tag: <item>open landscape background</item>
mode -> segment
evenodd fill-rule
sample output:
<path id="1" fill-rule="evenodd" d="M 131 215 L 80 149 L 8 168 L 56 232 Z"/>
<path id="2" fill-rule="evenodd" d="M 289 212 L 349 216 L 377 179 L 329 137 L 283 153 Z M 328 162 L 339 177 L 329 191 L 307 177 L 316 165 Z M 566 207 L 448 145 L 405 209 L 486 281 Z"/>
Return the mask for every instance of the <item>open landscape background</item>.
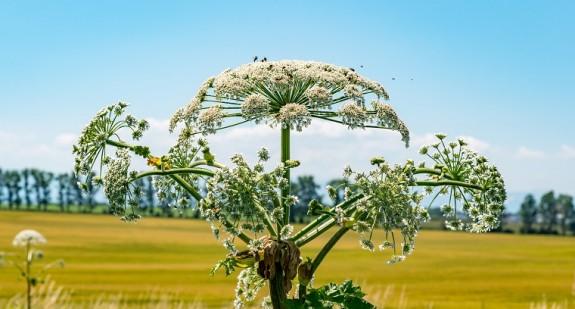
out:
<path id="1" fill-rule="evenodd" d="M 352 279 L 364 286 L 370 300 L 384 308 L 530 308 L 568 308 L 575 304 L 575 239 L 570 237 L 542 236 L 523 236 L 504 234 L 472 234 L 431 230 L 423 230 L 418 238 L 415 253 L 402 263 L 391 265 L 385 263 L 388 253 L 371 253 L 360 249 L 356 237 L 346 237 L 329 256 L 318 272 L 319 284 Z M 53 280 L 71 294 L 70 302 L 74 304 L 93 303 L 99 298 L 112 299 L 119 296 L 126 302 L 134 306 L 154 295 L 169 295 L 168 300 L 213 308 L 230 307 L 235 285 L 235 276 L 227 277 L 221 272 L 210 278 L 209 271 L 216 261 L 224 257 L 226 250 L 215 243 L 206 223 L 196 220 L 145 218 L 136 224 L 125 224 L 113 216 L 95 215 L 18 212 L 2 212 L 0 216 L 0 250 L 7 248 L 14 234 L 25 228 L 34 228 L 47 236 L 48 244 L 44 249 L 47 260 L 61 258 L 65 260 L 65 268 L 50 271 Z M 5 268 L 0 270 L 0 299 L 7 299 L 22 290 L 24 281 L 17 281 L 17 270 Z M 318 250 L 325 236 L 304 247 L 303 254 L 308 255 Z"/>
<path id="2" fill-rule="evenodd" d="M 105 199 L 96 189 L 82 196 L 71 173 L 74 159 L 71 150 L 84 126 L 101 107 L 121 101 L 129 103 L 129 112 L 150 122 L 142 142 L 161 156 L 175 143 L 177 135 L 168 133 L 169 116 L 191 99 L 202 82 L 226 69 L 253 61 L 254 55 L 272 60 L 293 59 L 321 61 L 352 68 L 362 75 L 382 83 L 391 98 L 389 102 L 411 131 L 411 147 L 406 149 L 397 133 L 377 130 L 348 130 L 343 126 L 315 121 L 303 132 L 293 132 L 292 158 L 302 161 L 291 178 L 313 175 L 320 186 L 314 194 L 325 195 L 324 184 L 340 177 L 345 164 L 366 171 L 372 157 L 382 156 L 394 164 L 420 158 L 418 148 L 435 140 L 434 132 L 467 139 L 471 148 L 483 154 L 501 171 L 508 193 L 506 223 L 501 231 L 480 235 L 443 231 L 435 209 L 432 222 L 418 235 L 416 251 L 404 263 L 386 265 L 386 253 L 372 253 L 361 250 L 356 237 L 346 237 L 327 258 L 318 275 L 322 283 L 352 279 L 364 287 L 369 299 L 383 308 L 575 308 L 575 213 L 571 196 L 575 196 L 575 73 L 575 0 L 478 1 L 428 0 L 400 1 L 176 1 L 0 1 L 0 251 L 8 256 L 0 271 L 0 308 L 7 307 L 24 292 L 25 282 L 7 260 L 20 252 L 10 244 L 15 234 L 24 229 L 36 229 L 49 240 L 43 248 L 46 261 L 62 259 L 66 266 L 49 270 L 51 285 L 42 285 L 38 293 L 47 296 L 37 307 L 132 308 L 229 308 L 234 295 L 235 275 L 210 277 L 209 269 L 227 253 L 214 239 L 205 221 L 188 219 L 199 215 L 191 208 L 183 214 L 165 207 L 145 207 L 141 210 L 151 215 L 132 225 L 109 215 Z M 279 131 L 264 125 L 245 124 L 209 137 L 210 147 L 217 160 L 227 164 L 232 154 L 241 153 L 252 163 L 260 146 L 269 148 L 272 162 L 279 162 Z M 312 254 L 326 238 L 322 237 L 306 246 L 303 254 Z M 27 170 L 29 183 L 24 184 L 23 172 Z M 554 199 L 563 193 L 562 204 Z M 145 167 L 145 159 L 134 166 Z M 148 206 L 154 198 L 141 201 Z"/>

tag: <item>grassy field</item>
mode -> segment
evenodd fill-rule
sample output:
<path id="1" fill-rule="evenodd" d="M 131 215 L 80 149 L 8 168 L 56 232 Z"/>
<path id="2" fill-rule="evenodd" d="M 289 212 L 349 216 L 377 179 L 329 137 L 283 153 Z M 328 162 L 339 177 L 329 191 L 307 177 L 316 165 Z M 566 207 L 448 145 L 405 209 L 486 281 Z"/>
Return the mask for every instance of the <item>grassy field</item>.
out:
<path id="1" fill-rule="evenodd" d="M 575 237 L 527 236 L 500 234 L 476 235 L 438 231 L 423 231 L 420 235 L 415 253 L 404 262 L 396 265 L 387 265 L 383 256 L 360 250 L 355 235 L 348 235 L 328 257 L 318 273 L 318 283 L 329 281 L 339 282 L 348 278 L 361 283 L 370 294 L 370 300 L 385 307 L 482 308 L 525 308 L 542 301 L 551 304 L 555 302 L 575 306 Z M 2 211 L 0 215 L 0 251 L 12 251 L 11 240 L 16 233 L 25 228 L 33 228 L 44 234 L 48 240 L 45 252 L 47 259 L 63 258 L 66 264 L 65 268 L 51 271 L 52 277 L 58 285 L 71 292 L 71 300 L 81 302 L 104 296 L 121 295 L 125 299 L 137 301 L 143 293 L 172 293 L 180 300 L 200 302 L 211 308 L 227 307 L 231 301 L 236 279 L 219 274 L 211 278 L 207 273 L 212 265 L 226 253 L 215 241 L 204 222 L 190 220 L 147 218 L 136 224 L 121 223 L 118 218 L 103 215 L 55 214 Z M 22 290 L 24 283 L 13 268 L 0 268 L 0 299 L 5 299 Z M 322 240 L 312 242 L 304 248 L 304 255 L 310 255 L 318 249 Z"/>

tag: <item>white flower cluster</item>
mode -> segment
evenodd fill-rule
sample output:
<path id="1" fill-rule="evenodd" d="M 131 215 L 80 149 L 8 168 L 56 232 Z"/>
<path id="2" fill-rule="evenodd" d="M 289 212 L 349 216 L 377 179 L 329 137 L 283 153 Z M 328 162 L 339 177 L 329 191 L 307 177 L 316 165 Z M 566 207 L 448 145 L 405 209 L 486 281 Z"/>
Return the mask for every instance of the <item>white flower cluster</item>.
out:
<path id="1" fill-rule="evenodd" d="M 503 212 L 506 195 L 503 178 L 496 167 L 487 163 L 487 159 L 479 155 L 467 147 L 467 143 L 461 138 L 456 142 L 447 143 L 444 141 L 446 136 L 442 134 L 437 134 L 438 142 L 432 145 L 421 147 L 420 153 L 427 156 L 433 160 L 436 168 L 440 168 L 443 174 L 432 176 L 438 180 L 451 180 L 469 184 L 474 187 L 466 186 L 450 185 L 442 187 L 435 195 L 446 195 L 449 202 L 441 207 L 442 211 L 448 220 L 446 222 L 447 227 L 454 230 L 467 230 L 473 232 L 486 232 L 498 226 L 500 222 L 500 217 Z M 458 216 L 458 212 L 463 212 L 464 216 Z"/>
<path id="2" fill-rule="evenodd" d="M 241 111 L 245 118 L 253 118 L 257 120 L 264 116 L 269 111 L 270 107 L 270 103 L 268 99 L 263 95 L 258 93 L 248 95 L 245 99 L 244 102 L 241 106 Z"/>
<path id="3" fill-rule="evenodd" d="M 388 96 L 384 89 L 379 83 L 365 79 L 351 69 L 319 62 L 307 61 L 286 60 L 282 61 L 258 62 L 243 65 L 233 70 L 227 70 L 214 78 L 213 85 L 216 94 L 223 97 L 230 98 L 239 98 L 260 88 L 259 84 L 266 87 L 271 91 L 275 91 L 284 87 L 288 87 L 300 83 L 307 83 L 311 85 L 319 85 L 329 89 L 342 89 L 349 85 L 355 85 L 359 89 L 363 89 L 370 91 L 383 98 L 387 98 Z"/>
<path id="4" fill-rule="evenodd" d="M 367 113 L 366 109 L 362 106 L 354 102 L 347 102 L 340 108 L 339 113 L 342 118 L 342 122 L 350 128 L 363 127 L 366 121 L 367 117 Z"/>
<path id="5" fill-rule="evenodd" d="M 254 266 L 245 269 L 240 272 L 237 278 L 237 284 L 235 292 L 234 308 L 238 309 L 243 308 L 246 304 L 254 301 L 260 289 L 265 285 L 265 281 L 257 272 L 257 268 Z"/>
<path id="6" fill-rule="evenodd" d="M 284 61 L 250 63 L 231 70 L 227 70 L 216 76 L 207 80 L 200 88 L 197 94 L 190 103 L 176 112 L 171 119 L 170 130 L 174 130 L 178 123 L 184 123 L 184 132 L 186 136 L 199 133 L 210 134 L 221 128 L 237 125 L 248 121 L 263 122 L 271 125 L 300 131 L 311 123 L 312 117 L 344 124 L 351 128 L 379 128 L 399 131 L 407 145 L 409 138 L 409 133 L 405 125 L 389 105 L 375 103 L 371 106 L 366 106 L 365 102 L 368 97 L 375 97 L 377 103 L 381 99 L 388 100 L 388 95 L 380 84 L 364 78 L 351 69 L 318 62 L 288 60 Z M 231 124 L 224 126 L 224 119 L 228 119 Z M 335 106 L 339 111 L 332 111 Z"/>
<path id="7" fill-rule="evenodd" d="M 283 210 L 280 205 L 281 197 L 280 190 L 288 185 L 283 175 L 287 167 L 281 166 L 269 172 L 264 171 L 263 163 L 270 157 L 266 149 L 258 152 L 259 160 L 253 167 L 249 166 L 241 155 L 236 155 L 232 157 L 233 168 L 221 168 L 216 171 L 214 176 L 207 181 L 207 194 L 200 204 L 200 209 L 204 218 L 213 225 L 214 234 L 219 235 L 221 228 L 233 237 L 242 232 L 254 233 L 256 239 L 265 232 L 266 228 L 275 227 L 277 222 L 283 222 Z M 214 226 L 218 223 L 226 220 L 231 222 L 233 226 Z M 290 228 L 280 231 L 287 236 L 291 233 Z M 284 203 L 289 207 L 289 200 L 294 198 L 290 196 Z"/>
<path id="8" fill-rule="evenodd" d="M 203 102 L 207 95 L 209 90 L 212 86 L 214 78 L 208 78 L 201 86 L 193 99 L 184 107 L 177 110 L 175 114 L 171 117 L 169 128 L 171 133 L 174 130 L 179 122 L 184 121 L 188 127 L 192 122 L 196 121 L 199 115 L 200 110 Z"/>
<path id="9" fill-rule="evenodd" d="M 410 190 L 414 183 L 413 171 L 414 167 L 412 162 L 408 161 L 404 166 L 390 166 L 382 158 L 374 162 L 377 168 L 367 173 L 357 173 L 347 167 L 343 174 L 350 182 L 354 192 L 349 194 L 362 194 L 367 197 L 356 202 L 356 208 L 351 217 L 345 210 L 335 210 L 340 215 L 338 220 L 341 225 L 348 226 L 361 235 L 360 244 L 362 248 L 371 251 L 376 250 L 372 239 L 374 228 L 381 227 L 385 232 L 385 239 L 377 246 L 381 250 L 392 248 L 394 253 L 388 263 L 393 263 L 401 260 L 413 250 L 416 236 L 422 223 L 426 222 L 430 218 L 426 209 L 420 206 L 423 195 Z M 394 235 L 397 229 L 401 233 L 402 239 Z"/>
<path id="10" fill-rule="evenodd" d="M 401 134 L 402 138 L 406 145 L 409 145 L 409 137 L 410 139 L 409 131 L 407 127 L 404 123 L 398 116 L 394 109 L 388 104 L 385 104 L 378 101 L 372 102 L 372 106 L 375 112 L 375 120 L 378 125 L 397 131 Z"/>
<path id="11" fill-rule="evenodd" d="M 130 191 L 130 182 L 131 178 L 129 171 L 130 163 L 131 159 L 128 150 L 124 149 L 118 149 L 116 152 L 116 158 L 111 160 L 107 165 L 107 172 L 103 178 L 104 192 L 109 202 L 112 213 L 120 215 L 124 214 L 129 197 Z"/>
<path id="12" fill-rule="evenodd" d="M 198 129 L 207 134 L 211 134 L 215 133 L 216 129 L 220 127 L 222 124 L 224 116 L 221 106 L 217 105 L 208 108 L 199 115 L 198 122 Z"/>
<path id="13" fill-rule="evenodd" d="M 31 245 L 39 245 L 47 243 L 47 241 L 43 235 L 36 231 L 29 229 L 20 231 L 13 240 L 12 245 L 15 247 L 25 247 Z"/>
<path id="14" fill-rule="evenodd" d="M 397 131 L 401 134 L 403 140 L 408 147 L 410 138 L 408 128 L 398 116 L 394 109 L 389 104 L 385 104 L 378 101 L 373 101 L 371 105 L 373 109 L 369 110 L 361 101 L 350 101 L 343 104 L 338 111 L 342 123 L 347 125 L 349 129 L 358 128 L 362 128 L 369 127 L 373 124 L 381 128 L 389 129 Z"/>
<path id="15" fill-rule="evenodd" d="M 330 90 L 323 86 L 317 85 L 313 85 L 305 91 L 305 97 L 307 97 L 312 104 L 310 106 L 316 107 L 320 107 L 327 104 L 331 101 L 333 95 Z"/>
<path id="16" fill-rule="evenodd" d="M 363 103 L 364 98 L 363 97 L 363 92 L 357 85 L 353 84 L 346 84 L 344 88 L 344 92 L 347 96 L 348 97 L 354 101 L 361 103 Z"/>
<path id="17" fill-rule="evenodd" d="M 279 112 L 275 115 L 275 123 L 279 124 L 282 128 L 287 129 L 295 129 L 298 131 L 302 131 L 303 128 L 308 126 L 311 122 L 310 112 L 308 110 L 304 105 L 293 103 L 289 103 L 280 108 Z"/>
<path id="18" fill-rule="evenodd" d="M 73 152 L 75 155 L 75 172 L 80 175 L 87 175 L 91 173 L 97 160 L 102 159 L 103 163 L 108 159 L 105 152 L 106 144 L 109 139 L 117 137 L 120 130 L 124 129 L 128 129 L 131 133 L 133 139 L 137 140 L 142 137 L 144 131 L 150 127 L 146 120 L 138 120 L 132 116 L 128 115 L 121 117 L 125 112 L 127 104 L 120 102 L 120 103 L 106 107 L 97 113 L 96 115 L 83 130 L 77 143 L 73 148 Z M 137 150 L 139 150 L 144 157 L 149 150 L 145 147 Z"/>
<path id="19" fill-rule="evenodd" d="M 139 216 L 134 211 L 138 204 L 142 189 L 138 184 L 131 184 L 136 172 L 128 172 L 130 164 L 130 152 L 145 158 L 149 158 L 150 152 L 148 147 L 136 145 L 129 145 L 120 139 L 122 129 L 131 134 L 132 140 L 139 140 L 142 136 L 144 131 L 150 127 L 146 120 L 139 120 L 131 115 L 125 113 L 128 105 L 121 102 L 114 105 L 108 106 L 101 110 L 96 115 L 83 130 L 77 143 L 72 149 L 75 156 L 75 173 L 79 176 L 85 175 L 85 181 L 104 186 L 104 192 L 109 201 L 112 213 L 122 215 L 122 220 L 128 221 L 138 220 Z M 107 146 L 113 146 L 118 149 L 114 158 L 105 153 Z M 88 188 L 90 184 L 80 183 L 82 189 Z M 127 206 L 132 209 L 131 213 L 126 213 Z M 95 174 L 92 169 L 96 169 L 99 173 Z M 105 176 L 101 175 L 106 172 Z"/>

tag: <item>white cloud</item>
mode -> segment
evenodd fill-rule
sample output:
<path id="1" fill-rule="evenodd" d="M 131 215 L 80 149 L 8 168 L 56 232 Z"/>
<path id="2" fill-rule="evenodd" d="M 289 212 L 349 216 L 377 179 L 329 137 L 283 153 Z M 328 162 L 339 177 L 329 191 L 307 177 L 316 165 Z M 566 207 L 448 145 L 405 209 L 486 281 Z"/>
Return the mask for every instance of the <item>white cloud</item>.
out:
<path id="1" fill-rule="evenodd" d="M 534 149 L 531 149 L 524 146 L 519 147 L 515 155 L 519 158 L 526 159 L 541 159 L 545 157 L 545 153 L 542 151 Z"/>
<path id="2" fill-rule="evenodd" d="M 418 148 L 425 145 L 430 145 L 435 143 L 438 141 L 434 133 L 425 133 L 425 134 L 412 137 L 411 139 L 411 143 L 414 147 L 418 147 Z"/>
<path id="3" fill-rule="evenodd" d="M 169 127 L 169 119 L 161 120 L 163 119 L 150 118 L 146 118 L 146 121 L 148 121 L 151 130 L 163 130 L 167 132 Z"/>
<path id="4" fill-rule="evenodd" d="M 258 126 L 243 126 L 234 127 L 230 129 L 221 131 L 217 134 L 210 137 L 209 140 L 222 141 L 232 141 L 236 139 L 250 141 L 250 140 L 255 142 L 254 138 L 268 138 L 278 134 L 278 131 L 265 125 L 260 125 Z"/>
<path id="5" fill-rule="evenodd" d="M 491 145 L 487 142 L 472 136 L 462 136 L 458 137 L 461 138 L 466 142 L 468 143 L 468 147 L 473 150 L 479 153 L 482 153 L 490 149 Z"/>
<path id="6" fill-rule="evenodd" d="M 9 132 L 4 131 L 0 131 L 0 143 L 2 146 L 1 148 L 0 146 L 0 150 L 1 152 L 4 148 L 8 148 L 9 147 L 17 141 L 17 137 L 16 135 Z"/>
<path id="7" fill-rule="evenodd" d="M 73 159 L 69 145 L 73 137 L 69 134 L 60 134 L 51 138 L 25 132 L 14 133 L 5 131 L 0 131 L 0 149 L 1 167 L 9 169 L 14 168 L 34 167 L 43 168 L 55 171 L 63 171 L 70 170 L 73 164 Z"/>
<path id="8" fill-rule="evenodd" d="M 54 141 L 55 144 L 61 146 L 71 146 L 77 141 L 78 135 L 73 133 L 62 133 L 58 135 L 57 135 Z"/>
<path id="9" fill-rule="evenodd" d="M 560 146 L 559 156 L 562 158 L 569 159 L 574 159 L 575 157 L 575 148 L 574 146 L 564 145 L 566 144 Z"/>

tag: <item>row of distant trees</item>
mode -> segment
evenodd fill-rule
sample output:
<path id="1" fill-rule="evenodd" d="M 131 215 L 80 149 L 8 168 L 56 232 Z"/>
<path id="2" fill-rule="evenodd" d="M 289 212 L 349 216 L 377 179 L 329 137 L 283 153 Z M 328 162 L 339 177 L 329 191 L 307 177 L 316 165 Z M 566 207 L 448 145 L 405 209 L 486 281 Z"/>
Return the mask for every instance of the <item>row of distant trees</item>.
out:
<path id="1" fill-rule="evenodd" d="M 67 173 L 55 173 L 38 169 L 31 169 L 17 170 L 0 170 L 0 208 L 6 208 L 14 210 L 39 210 L 43 211 L 54 210 L 54 205 L 60 212 L 94 212 L 98 206 L 106 206 L 103 201 L 98 202 L 98 198 L 103 199 L 103 195 L 97 196 L 102 189 L 91 181 L 95 174 L 90 174 L 87 178 L 79 179 L 73 172 Z M 163 207 L 156 214 L 156 206 L 167 206 L 165 205 L 157 205 L 152 180 L 148 178 L 139 180 L 138 184 L 143 192 L 140 203 L 143 213 L 151 215 L 165 215 L 172 214 L 168 207 Z M 83 189 L 79 186 L 79 181 L 88 185 Z M 107 212 L 107 207 L 102 210 Z"/>
<path id="2" fill-rule="evenodd" d="M 80 179 L 73 173 L 55 173 L 38 169 L 29 168 L 20 170 L 0 170 L 0 207 L 17 210 L 39 210 L 43 211 L 52 210 L 56 204 L 58 210 L 64 212 L 94 212 L 97 206 L 105 203 L 97 203 L 97 197 L 104 198 L 100 193 L 101 188 L 92 184 L 90 179 L 94 174 L 90 175 L 87 179 Z M 292 192 L 300 198 L 292 213 L 292 221 L 301 220 L 306 216 L 308 203 L 313 199 L 322 200 L 319 191 L 320 186 L 316 182 L 313 176 L 299 176 L 292 186 Z M 158 203 L 151 178 L 140 179 L 138 184 L 142 189 L 143 193 L 140 202 L 142 213 L 150 215 L 171 215 L 169 207 L 162 207 L 171 202 Z M 88 185 L 83 191 L 78 184 L 80 180 Z M 344 180 L 333 180 L 329 184 L 336 186 Z"/>
<path id="3" fill-rule="evenodd" d="M 520 231 L 523 233 L 559 234 L 565 235 L 569 233 L 575 234 L 575 210 L 573 197 L 567 194 L 562 194 L 556 195 L 553 191 L 549 191 L 541 196 L 538 202 L 532 194 L 527 195 L 521 205 L 519 215 L 521 222 L 521 227 Z"/>
<path id="4" fill-rule="evenodd" d="M 47 211 L 50 204 L 57 204 L 61 211 L 65 211 L 70 210 L 70 206 L 74 205 L 91 209 L 96 205 L 95 196 L 99 189 L 93 185 L 89 184 L 85 191 L 78 186 L 79 179 L 72 173 L 54 173 L 38 169 L 29 168 L 21 170 L 4 170 L 0 169 L 0 206 L 4 205 L 11 209 L 34 209 Z"/>
<path id="5" fill-rule="evenodd" d="M 8 170 L 0 170 L 0 208 L 6 208 L 14 210 L 37 210 L 46 211 L 55 209 L 64 212 L 83 212 L 87 213 L 94 212 L 99 208 L 103 211 L 108 211 L 106 203 L 102 201 L 104 197 L 100 192 L 101 188 L 93 183 L 90 179 L 96 175 L 91 173 L 86 179 L 79 179 L 73 172 L 67 173 L 54 173 L 38 169 Z M 149 215 L 159 215 L 172 216 L 172 212 L 166 204 L 157 203 L 151 177 L 137 181 L 143 193 L 139 204 L 143 213 Z M 79 185 L 80 180 L 87 185 L 83 190 Z"/>
<path id="6" fill-rule="evenodd" d="M 92 184 L 90 179 L 94 174 L 88 176 L 88 179 L 78 179 L 74 173 L 54 173 L 38 169 L 6 170 L 0 169 L 0 207 L 12 209 L 40 210 L 47 211 L 50 206 L 56 205 L 56 209 L 63 212 L 94 212 L 97 206 L 105 204 L 97 201 L 97 197 L 103 198 L 103 194 L 97 195 L 101 188 Z M 556 195 L 552 190 L 542 195 L 538 202 L 532 194 L 526 196 L 520 208 L 519 215 L 521 224 L 520 232 L 525 233 L 566 234 L 571 233 L 575 235 L 575 208 L 572 196 L 565 194 Z M 308 204 L 313 200 L 325 200 L 321 194 L 320 187 L 312 175 L 304 175 L 296 178 L 292 183 L 291 189 L 293 194 L 298 196 L 298 201 L 291 212 L 291 221 L 296 222 L 305 221 L 307 214 Z M 148 215 L 173 216 L 173 212 L 167 205 L 169 201 L 158 203 L 151 178 L 138 180 L 143 193 L 140 202 L 141 212 Z M 335 188 L 337 193 L 334 200 L 330 199 L 329 203 L 338 204 L 343 200 L 344 179 L 334 179 L 326 183 Z M 80 180 L 88 185 L 83 191 L 78 184 Z M 200 216 L 196 210 L 192 216 Z"/>

